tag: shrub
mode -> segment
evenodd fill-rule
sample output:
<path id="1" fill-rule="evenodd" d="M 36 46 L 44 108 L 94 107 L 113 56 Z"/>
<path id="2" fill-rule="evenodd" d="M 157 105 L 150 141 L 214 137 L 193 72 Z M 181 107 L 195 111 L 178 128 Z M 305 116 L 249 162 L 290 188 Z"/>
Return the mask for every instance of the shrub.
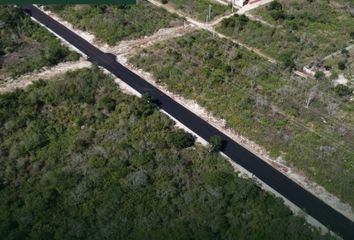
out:
<path id="1" fill-rule="evenodd" d="M 344 61 L 340 61 L 338 64 L 338 69 L 340 70 L 344 70 L 346 67 L 346 65 Z"/>
<path id="2" fill-rule="evenodd" d="M 242 14 L 239 18 L 240 25 L 242 26 L 246 25 L 249 20 L 247 16 L 243 15 Z"/>
<path id="3" fill-rule="evenodd" d="M 353 91 L 354 90 L 349 87 L 341 84 L 338 84 L 335 88 L 335 92 L 336 92 L 338 96 L 343 97 L 351 95 Z"/>
<path id="4" fill-rule="evenodd" d="M 162 5 L 163 4 L 167 4 L 168 2 L 168 0 L 161 0 Z"/>
<path id="5" fill-rule="evenodd" d="M 110 112 L 114 111 L 115 107 L 116 107 L 116 103 L 115 99 L 114 99 L 110 97 L 106 96 L 102 98 L 99 103 L 100 107 L 109 111 Z"/>
<path id="6" fill-rule="evenodd" d="M 141 100 L 143 103 L 152 104 L 150 105 L 155 105 L 157 100 L 152 96 L 148 93 L 143 93 L 145 94 L 142 94 Z"/>
<path id="7" fill-rule="evenodd" d="M 286 19 L 287 16 L 285 12 L 281 10 L 277 11 L 272 11 L 271 14 L 272 18 L 277 21 L 278 20 L 282 20 Z"/>
<path id="8" fill-rule="evenodd" d="M 173 132 L 170 136 L 170 142 L 175 146 L 180 149 L 186 148 L 192 146 L 194 143 L 194 137 L 190 134 L 180 129 L 176 130 L 178 131 Z"/>
<path id="9" fill-rule="evenodd" d="M 137 105 L 139 110 L 139 114 L 142 116 L 146 116 L 151 115 L 158 106 L 158 100 L 155 99 L 147 93 L 144 93 L 140 99 L 139 98 L 139 102 L 142 104 Z"/>
<path id="10" fill-rule="evenodd" d="M 354 32 L 350 32 L 349 34 L 352 39 L 354 39 Z"/>
<path id="11" fill-rule="evenodd" d="M 338 73 L 336 71 L 332 71 L 331 74 L 331 79 L 333 80 L 338 78 Z"/>
<path id="12" fill-rule="evenodd" d="M 216 152 L 221 151 L 223 147 L 223 143 L 221 137 L 216 135 L 212 136 L 209 140 L 210 146 L 209 151 L 212 152 Z"/>
<path id="13" fill-rule="evenodd" d="M 346 56 L 347 58 L 349 55 L 349 51 L 345 48 L 344 47 L 341 51 L 341 54 Z"/>
<path id="14" fill-rule="evenodd" d="M 292 54 L 287 53 L 280 55 L 280 60 L 283 64 L 285 68 L 289 68 L 289 70 L 291 70 L 295 68 L 295 63 L 291 55 Z"/>
<path id="15" fill-rule="evenodd" d="M 321 71 L 317 71 L 314 76 L 316 76 L 314 77 L 318 80 L 321 80 L 325 78 L 325 74 Z"/>
<path id="16" fill-rule="evenodd" d="M 282 5 L 281 3 L 277 1 L 274 1 L 270 3 L 268 7 L 268 10 L 282 10 Z"/>

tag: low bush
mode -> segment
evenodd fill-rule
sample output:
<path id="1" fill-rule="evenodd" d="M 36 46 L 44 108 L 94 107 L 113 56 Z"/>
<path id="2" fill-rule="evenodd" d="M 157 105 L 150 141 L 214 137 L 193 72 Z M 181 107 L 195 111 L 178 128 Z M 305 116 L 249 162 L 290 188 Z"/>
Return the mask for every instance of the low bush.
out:
<path id="1" fill-rule="evenodd" d="M 335 92 L 336 92 L 338 96 L 342 97 L 346 97 L 347 96 L 352 95 L 352 94 L 354 90 L 351 88 L 347 86 L 342 84 L 338 84 L 335 88 Z"/>
<path id="2" fill-rule="evenodd" d="M 170 138 L 170 142 L 176 147 L 180 149 L 186 148 L 192 146 L 194 143 L 194 137 L 190 134 L 182 130 L 176 130 L 176 131 L 171 133 Z"/>
<path id="3" fill-rule="evenodd" d="M 222 140 L 220 136 L 212 136 L 209 140 L 210 146 L 209 151 L 212 152 L 217 152 L 222 150 L 223 148 L 223 144 Z"/>

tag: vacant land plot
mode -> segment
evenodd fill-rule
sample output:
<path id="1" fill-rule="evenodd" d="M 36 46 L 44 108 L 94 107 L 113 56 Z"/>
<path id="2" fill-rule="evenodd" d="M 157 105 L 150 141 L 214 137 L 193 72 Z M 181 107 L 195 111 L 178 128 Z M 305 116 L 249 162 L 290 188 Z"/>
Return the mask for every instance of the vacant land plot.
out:
<path id="1" fill-rule="evenodd" d="M 143 0 L 144 1 L 138 1 L 137 4 L 124 6 L 110 5 L 60 5 L 46 6 L 51 10 L 57 13 L 66 20 L 70 22 L 77 27 L 91 32 L 99 39 L 113 45 L 119 41 L 122 40 L 137 38 L 154 33 L 161 28 L 171 27 L 183 24 L 183 20 L 174 15 Z"/>
<path id="2" fill-rule="evenodd" d="M 218 116 L 226 119 L 229 127 L 246 136 L 267 148 L 274 157 L 281 156 L 306 173 L 329 190 L 354 205 L 354 190 L 352 186 L 354 179 L 354 132 L 353 105 L 349 101 L 350 91 L 343 90 L 341 85 L 338 89 L 334 89 L 331 81 L 323 80 L 301 79 L 291 75 L 277 66 L 268 62 L 228 41 L 219 39 L 206 32 L 197 32 L 174 40 L 158 44 L 148 49 L 143 50 L 131 59 L 132 63 L 139 67 L 153 73 L 158 81 L 165 83 L 172 91 L 180 94 L 190 99 L 194 99 Z"/>
<path id="3" fill-rule="evenodd" d="M 96 69 L 68 73 L 52 82 L 38 82 L 26 90 L 20 90 L 0 96 L 0 236 L 5 239 L 188 239 L 246 239 L 271 239 L 275 232 L 280 239 L 330 239 L 330 236 L 321 236 L 317 230 L 313 229 L 301 218 L 293 216 L 280 200 L 263 191 L 250 181 L 238 177 L 226 160 L 200 146 L 194 146 L 192 137 L 183 131 L 175 129 L 172 122 L 145 99 L 124 95 L 109 77 Z"/>
<path id="4" fill-rule="evenodd" d="M 193 0 L 194 1 L 186 0 L 167 0 L 169 6 L 176 8 L 174 9 L 180 10 L 187 15 L 200 21 L 208 21 L 213 20 L 215 17 L 224 15 L 228 13 L 231 13 L 231 6 L 223 5 L 213 0 L 197 0 L 199 1 Z M 211 7 L 210 18 L 210 20 L 208 16 L 209 16 L 209 6 Z"/>
<path id="5" fill-rule="evenodd" d="M 354 85 L 354 46 L 348 50 L 344 49 L 339 52 L 338 53 L 326 58 L 323 63 L 326 66 L 331 66 L 332 73 L 336 73 L 336 75 L 340 74 L 344 74 L 344 75 L 349 81 L 349 83 Z"/>
<path id="6" fill-rule="evenodd" d="M 25 15 L 22 10 L 11 6 L 1 5 L 0 10 L 0 81 L 3 81 L 8 78 L 13 78 L 25 73 L 31 72 L 46 66 L 52 66 L 62 61 L 71 60 L 76 60 L 79 58 L 78 54 L 71 52 L 65 47 L 61 45 L 60 41 L 45 29 L 31 20 L 29 16 Z"/>
<path id="7" fill-rule="evenodd" d="M 353 39 L 354 35 L 354 28 L 353 5 L 348 1 L 329 1 L 315 0 L 311 1 L 285 0 L 280 0 L 256 9 L 251 13 L 279 27 L 274 28 L 251 21 L 243 17 L 236 16 L 233 18 L 224 20 L 219 27 L 220 31 L 226 34 L 240 39 L 251 45 L 261 49 L 276 58 L 294 58 L 298 64 L 302 65 L 310 62 L 316 59 L 321 59 L 329 54 L 348 46 Z"/>

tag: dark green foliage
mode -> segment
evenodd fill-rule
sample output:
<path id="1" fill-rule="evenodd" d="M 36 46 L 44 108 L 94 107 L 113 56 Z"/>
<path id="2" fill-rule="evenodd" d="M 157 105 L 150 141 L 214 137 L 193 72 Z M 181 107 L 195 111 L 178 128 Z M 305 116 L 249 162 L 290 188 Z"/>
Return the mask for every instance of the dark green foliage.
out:
<path id="1" fill-rule="evenodd" d="M 9 75 L 13 77 L 39 69 L 45 66 L 51 66 L 63 61 L 77 60 L 79 55 L 70 51 L 60 43 L 58 39 L 42 27 L 35 23 L 20 9 L 12 6 L 2 5 L 0 8 L 0 22 L 1 26 L 0 51 L 5 56 L 0 56 L 0 77 Z"/>
<path id="2" fill-rule="evenodd" d="M 167 4 L 168 2 L 168 0 L 161 0 L 162 5 L 163 4 Z"/>
<path id="3" fill-rule="evenodd" d="M 338 96 L 342 97 L 346 97 L 347 96 L 352 95 L 352 94 L 354 90 L 351 88 L 342 84 L 338 84 L 335 88 L 335 92 L 336 92 Z"/>
<path id="4" fill-rule="evenodd" d="M 284 67 L 290 69 L 288 70 L 293 70 L 295 67 L 296 66 L 293 58 L 291 54 L 287 53 L 285 53 L 281 55 L 280 56 L 279 58 L 282 63 L 283 63 Z"/>
<path id="5" fill-rule="evenodd" d="M 192 146 L 194 143 L 194 137 L 190 134 L 182 130 L 179 129 L 174 132 L 172 132 L 169 139 L 172 144 L 176 147 L 180 149 L 186 148 Z"/>
<path id="6" fill-rule="evenodd" d="M 354 32 L 350 32 L 349 34 L 352 39 L 354 39 Z"/>
<path id="7" fill-rule="evenodd" d="M 0 96 L 1 129 L 0 134 L 0 234 L 3 239 L 274 239 L 274 231 L 278 239 L 329 239 L 307 225 L 302 218 L 293 216 L 288 208 L 283 205 L 282 201 L 263 191 L 249 180 L 238 178 L 229 164 L 216 154 L 210 154 L 202 147 L 182 149 L 169 144 L 169 136 L 176 132 L 171 121 L 156 109 L 149 115 L 139 114 L 147 103 L 135 97 L 122 94 L 108 76 L 95 69 L 72 72 L 55 81 L 36 83 L 28 89 Z M 116 106 L 110 113 L 101 108 L 101 103 L 111 105 L 113 99 Z"/>
<path id="8" fill-rule="evenodd" d="M 282 4 L 280 2 L 276 1 L 273 1 L 266 7 L 270 10 L 282 10 Z"/>
<path id="9" fill-rule="evenodd" d="M 267 8 L 270 12 L 270 14 L 274 20 L 282 20 L 286 19 L 287 15 L 286 14 L 283 10 L 282 4 L 280 2 L 276 1 L 272 1 L 267 7 Z"/>
<path id="10" fill-rule="evenodd" d="M 345 56 L 345 57 L 349 57 L 349 51 L 345 48 L 344 47 L 341 51 L 341 54 Z"/>
<path id="11" fill-rule="evenodd" d="M 287 18 L 287 16 L 284 11 L 280 10 L 275 10 L 277 11 L 272 11 L 270 14 L 274 20 L 278 21 L 279 20 L 283 20 Z"/>
<path id="12" fill-rule="evenodd" d="M 344 61 L 340 61 L 338 64 L 338 69 L 340 70 L 344 70 L 346 67 L 346 62 Z"/>
<path id="13" fill-rule="evenodd" d="M 222 150 L 223 145 L 222 140 L 220 136 L 212 136 L 209 140 L 210 148 L 208 149 L 212 152 L 217 152 Z"/>
<path id="14" fill-rule="evenodd" d="M 239 16 L 239 20 L 241 27 L 243 27 L 247 24 L 249 20 L 247 16 L 245 15 L 236 15 Z"/>
<path id="15" fill-rule="evenodd" d="M 114 110 L 116 106 L 116 100 L 112 98 L 108 97 L 103 97 L 100 101 L 99 106 L 100 104 L 101 108 L 108 110 L 110 112 Z"/>
<path id="16" fill-rule="evenodd" d="M 325 78 L 325 74 L 321 71 L 317 71 L 314 76 L 316 76 L 314 77 L 318 80 L 323 80 Z"/>
<path id="17" fill-rule="evenodd" d="M 97 38 L 106 42 L 111 45 L 115 44 L 119 41 L 125 39 L 130 39 L 139 38 L 146 35 L 150 35 L 159 29 L 178 25 L 183 23 L 177 16 L 171 14 L 164 10 L 156 7 L 144 0 L 136 2 L 137 4 L 123 6 L 111 5 L 59 5 L 61 6 L 53 5 L 46 6 L 50 9 L 61 15 L 64 19 L 70 22 L 75 26 L 94 33 Z"/>

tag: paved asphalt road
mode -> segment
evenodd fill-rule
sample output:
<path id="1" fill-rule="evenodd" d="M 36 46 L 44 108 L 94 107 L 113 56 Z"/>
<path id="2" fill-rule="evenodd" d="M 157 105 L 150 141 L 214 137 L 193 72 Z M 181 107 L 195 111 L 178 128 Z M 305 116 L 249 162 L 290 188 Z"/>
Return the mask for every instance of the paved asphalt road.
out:
<path id="1" fill-rule="evenodd" d="M 98 49 L 32 5 L 22 7 L 26 12 L 87 55 L 93 61 L 107 69 L 126 83 L 141 93 L 147 93 L 158 100 L 161 104 L 161 108 L 185 125 L 204 139 L 208 139 L 214 135 L 219 135 L 226 143 L 223 152 L 235 162 L 245 168 L 286 198 L 313 217 L 333 231 L 341 236 L 345 239 L 354 239 L 354 223 L 305 190 L 287 177 L 244 148 L 193 113 L 182 106 L 153 86 L 117 62 L 114 55 L 102 52 Z"/>

